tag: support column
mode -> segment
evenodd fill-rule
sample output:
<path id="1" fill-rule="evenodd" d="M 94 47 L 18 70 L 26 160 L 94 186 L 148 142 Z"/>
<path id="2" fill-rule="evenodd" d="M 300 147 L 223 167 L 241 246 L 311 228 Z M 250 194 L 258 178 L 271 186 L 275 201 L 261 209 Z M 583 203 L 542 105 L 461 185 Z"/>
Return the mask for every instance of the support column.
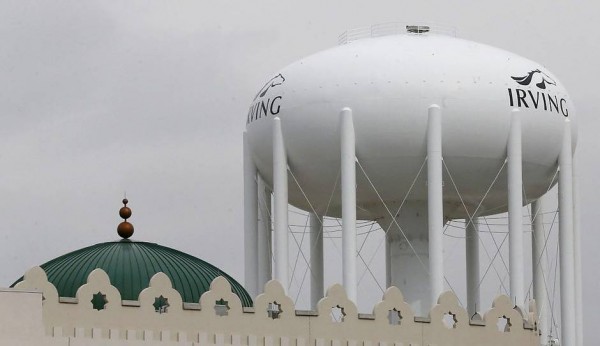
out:
<path id="1" fill-rule="evenodd" d="M 579 205 L 580 207 L 579 192 L 579 187 L 578 164 L 577 155 L 574 155 L 572 163 L 573 177 L 573 201 L 574 205 L 573 210 L 573 218 L 574 254 L 574 262 L 575 266 L 574 270 L 575 296 L 576 331 L 577 345 L 583 345 L 583 317 L 582 296 L 583 298 L 582 285 L 581 240 L 580 220 Z"/>
<path id="2" fill-rule="evenodd" d="M 428 174 L 427 178 L 428 196 L 428 224 L 429 246 L 429 277 L 431 292 L 431 298 L 430 303 L 435 305 L 439 296 L 444 290 L 443 253 L 443 186 L 442 153 L 442 131 L 441 108 L 434 104 L 428 108 L 427 151 L 427 164 Z"/>
<path id="3" fill-rule="evenodd" d="M 243 139 L 243 149 L 244 155 L 243 160 L 244 178 L 244 257 L 245 287 L 253 299 L 258 293 L 258 256 L 258 241 L 257 237 L 258 227 L 258 203 L 256 177 L 257 177 L 257 169 L 253 161 L 247 140 L 247 134 L 244 130 Z"/>
<path id="4" fill-rule="evenodd" d="M 386 277 L 386 289 L 394 285 L 392 278 L 392 251 L 391 247 L 392 243 L 391 234 L 385 234 L 386 238 L 385 245 L 385 255 Z M 380 221 L 380 227 L 384 230 L 389 229 Z"/>
<path id="5" fill-rule="evenodd" d="M 320 299 L 324 297 L 324 273 L 323 250 L 323 218 L 313 213 L 310 213 L 310 260 L 311 282 L 311 308 L 316 311 L 317 304 Z"/>
<path id="6" fill-rule="evenodd" d="M 274 205 L 274 227 L 273 242 L 274 264 L 274 278 L 280 282 L 287 293 L 289 283 L 288 274 L 288 199 L 287 166 L 287 159 L 281 125 L 281 121 L 279 117 L 273 118 L 273 183 Z"/>
<path id="7" fill-rule="evenodd" d="M 341 178 L 342 200 L 342 246 L 343 268 L 343 285 L 350 300 L 357 304 L 357 285 L 356 262 L 356 174 L 355 137 L 352 114 L 351 108 L 343 108 L 340 114 L 341 144 Z"/>
<path id="8" fill-rule="evenodd" d="M 468 223 L 466 227 L 466 265 L 467 287 L 467 310 L 470 317 L 474 315 L 480 307 L 480 284 L 479 240 L 479 228 L 477 223 L 477 219 L 474 215 L 471 221 L 467 220 Z"/>
<path id="9" fill-rule="evenodd" d="M 524 286 L 523 245 L 522 210 L 523 206 L 522 195 L 522 164 L 521 125 L 519 113 L 518 109 L 513 109 L 512 113 L 510 130 L 507 148 L 508 170 L 508 201 L 509 235 L 509 264 L 510 286 L 510 297 L 512 302 L 516 305 L 522 308 L 524 307 Z"/>
<path id="10" fill-rule="evenodd" d="M 560 260 L 560 287 L 561 309 L 561 344 L 568 346 L 574 345 L 581 346 L 576 343 L 576 315 L 575 302 L 576 300 L 574 266 L 573 213 L 573 190 L 571 134 L 570 122 L 567 117 L 565 121 L 562 148 L 559 157 L 559 187 L 558 191 L 559 207 L 559 238 Z"/>
<path id="11" fill-rule="evenodd" d="M 272 234 L 271 215 L 271 191 L 259 174 L 258 185 L 259 214 L 258 231 L 258 285 L 259 293 L 262 293 L 266 283 L 272 279 L 272 269 L 271 265 L 272 259 L 271 238 Z"/>
<path id="12" fill-rule="evenodd" d="M 546 284 L 544 275 L 547 271 L 544 259 L 545 252 L 544 247 L 546 236 L 543 223 L 543 196 L 531 204 L 532 220 L 532 256 L 533 292 L 537 307 L 538 313 L 538 327 L 540 331 L 541 337 L 540 341 L 542 345 L 547 345 L 549 332 L 548 317 L 548 309 L 549 307 L 546 292 Z"/>

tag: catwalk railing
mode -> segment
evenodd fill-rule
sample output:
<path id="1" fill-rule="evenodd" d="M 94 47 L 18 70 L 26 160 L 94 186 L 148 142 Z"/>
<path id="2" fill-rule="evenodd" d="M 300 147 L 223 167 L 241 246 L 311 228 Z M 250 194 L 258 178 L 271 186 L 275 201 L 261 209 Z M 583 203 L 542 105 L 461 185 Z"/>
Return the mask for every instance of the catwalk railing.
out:
<path id="1" fill-rule="evenodd" d="M 78 345 L 297 345 L 539 345 L 535 304 L 530 304 L 529 311 L 525 313 L 514 307 L 507 296 L 500 296 L 495 299 L 490 310 L 481 317 L 478 313 L 470 319 L 452 292 L 443 293 L 427 318 L 416 317 L 398 289 L 394 287 L 389 288 L 370 314 L 359 314 L 355 305 L 348 299 L 342 286 L 336 285 L 329 288 L 325 297 L 319 301 L 317 311 L 298 311 L 277 280 L 267 283 L 264 293 L 255 298 L 253 308 L 243 308 L 239 299 L 232 291 L 228 281 L 221 277 L 214 279 L 208 292 L 202 295 L 198 303 L 183 303 L 180 294 L 172 288 L 169 278 L 163 273 L 156 274 L 150 281 L 150 286 L 141 292 L 138 301 L 122 301 L 118 290 L 110 284 L 108 275 L 98 268 L 89 275 L 87 284 L 80 287 L 75 298 L 59 298 L 56 288 L 48 281 L 43 269 L 36 267 L 27 272 L 24 280 L 13 290 L 0 291 L 0 303 L 6 304 L 0 315 L 0 322 L 10 318 L 4 328 L 25 328 L 22 341 L 37 335 L 44 341 L 20 344 Z M 18 331 L 0 334 L 0 344 L 7 340 L 20 340 Z M 35 332 L 35 317 L 42 319 L 38 325 L 43 331 Z M 29 309 L 33 312 L 24 314 L 17 309 Z M 28 319 L 22 323 L 19 318 Z"/>
<path id="2" fill-rule="evenodd" d="M 418 34 L 432 32 L 430 33 L 442 34 L 455 37 L 456 35 L 456 29 L 452 27 L 440 25 L 434 25 L 426 23 L 415 23 L 390 22 L 386 23 L 382 23 L 369 26 L 355 28 L 347 30 L 338 36 L 338 44 L 341 45 L 362 39 L 404 34 Z"/>

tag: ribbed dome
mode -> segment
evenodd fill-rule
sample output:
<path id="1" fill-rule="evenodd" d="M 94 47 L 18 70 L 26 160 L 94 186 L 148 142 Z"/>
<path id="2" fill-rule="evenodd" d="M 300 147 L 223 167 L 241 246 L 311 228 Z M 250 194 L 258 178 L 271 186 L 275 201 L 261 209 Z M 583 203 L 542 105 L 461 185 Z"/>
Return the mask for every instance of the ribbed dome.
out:
<path id="1" fill-rule="evenodd" d="M 225 277 L 231 285 L 233 291 L 240 299 L 244 307 L 252 306 L 252 298 L 240 284 L 224 272 L 212 265 L 200 259 L 179 251 L 153 243 L 122 240 L 120 241 L 101 243 L 68 253 L 41 265 L 47 275 L 48 279 L 57 289 L 60 297 L 75 297 L 77 289 L 86 283 L 89 273 L 97 268 L 103 269 L 108 275 L 112 284 L 120 291 L 123 300 L 137 300 L 140 293 L 143 289 L 148 287 L 151 277 L 158 272 L 163 272 L 169 277 L 174 287 L 181 295 L 184 302 L 198 303 L 201 295 L 209 290 L 210 284 L 216 277 L 221 276 Z M 11 287 L 23 280 L 21 276 Z"/>

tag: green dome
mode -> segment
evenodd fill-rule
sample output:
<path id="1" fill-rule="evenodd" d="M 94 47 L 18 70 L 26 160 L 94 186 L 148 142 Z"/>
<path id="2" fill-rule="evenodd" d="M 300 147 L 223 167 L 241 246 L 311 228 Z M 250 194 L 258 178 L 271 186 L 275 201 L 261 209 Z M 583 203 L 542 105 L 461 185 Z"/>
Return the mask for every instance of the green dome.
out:
<path id="1" fill-rule="evenodd" d="M 143 289 L 148 287 L 151 277 L 158 272 L 163 272 L 169 277 L 174 287 L 181 295 L 184 302 L 198 303 L 200 296 L 210 288 L 210 284 L 216 277 L 221 276 L 225 277 L 231 285 L 233 291 L 240 299 L 243 306 L 247 307 L 252 306 L 252 299 L 245 289 L 236 281 L 218 268 L 200 259 L 179 251 L 153 243 L 124 240 L 120 241 L 101 243 L 68 253 L 41 265 L 42 269 L 46 272 L 48 279 L 57 289 L 60 297 L 75 297 L 77 289 L 86 283 L 88 275 L 96 268 L 103 269 L 108 275 L 112 285 L 118 289 L 123 300 L 137 300 L 140 293 Z M 21 276 L 11 287 L 23 280 Z"/>

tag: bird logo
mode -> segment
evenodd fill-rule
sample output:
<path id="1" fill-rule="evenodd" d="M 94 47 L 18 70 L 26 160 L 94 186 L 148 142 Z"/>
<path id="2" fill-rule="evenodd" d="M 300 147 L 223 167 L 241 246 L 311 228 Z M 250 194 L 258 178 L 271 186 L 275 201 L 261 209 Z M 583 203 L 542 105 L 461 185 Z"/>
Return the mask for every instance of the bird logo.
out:
<path id="1" fill-rule="evenodd" d="M 514 80 L 519 84 L 525 86 L 531 84 L 533 80 L 537 75 L 538 81 L 541 77 L 541 81 L 534 84 L 541 89 L 546 89 L 547 85 L 556 85 L 556 81 L 547 74 L 538 69 L 529 72 L 524 76 L 517 76 L 519 77 L 512 76 L 510 77 Z"/>
<path id="2" fill-rule="evenodd" d="M 285 78 L 281 75 L 283 74 L 279 74 L 269 80 L 260 90 L 257 94 L 254 99 L 255 100 L 260 97 L 263 97 L 267 92 L 270 88 L 275 87 L 282 84 L 285 80 Z"/>

